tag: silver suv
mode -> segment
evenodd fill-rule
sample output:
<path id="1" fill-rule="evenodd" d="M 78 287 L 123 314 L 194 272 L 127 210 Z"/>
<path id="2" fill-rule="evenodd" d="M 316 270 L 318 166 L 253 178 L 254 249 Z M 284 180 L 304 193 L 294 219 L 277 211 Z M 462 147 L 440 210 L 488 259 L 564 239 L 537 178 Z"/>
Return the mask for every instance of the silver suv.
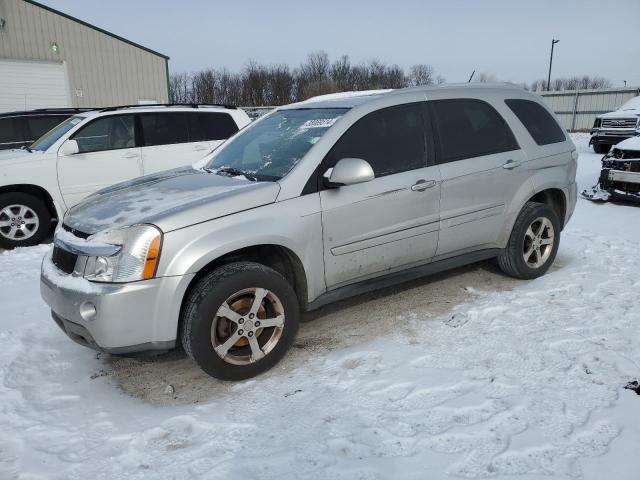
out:
<path id="1" fill-rule="evenodd" d="M 270 368 L 284 356 L 296 335 L 300 313 L 345 297 L 492 257 L 508 275 L 529 280 L 545 273 L 555 259 L 561 231 L 572 214 L 576 200 L 576 150 L 540 98 L 513 86 L 488 84 L 407 89 L 368 95 L 323 98 L 279 108 L 235 135 L 199 166 L 166 171 L 102 190 L 72 209 L 56 232 L 53 251 L 44 258 L 40 289 L 59 326 L 77 342 L 114 354 L 171 349 L 179 343 L 203 370 L 220 379 L 246 379 Z"/>

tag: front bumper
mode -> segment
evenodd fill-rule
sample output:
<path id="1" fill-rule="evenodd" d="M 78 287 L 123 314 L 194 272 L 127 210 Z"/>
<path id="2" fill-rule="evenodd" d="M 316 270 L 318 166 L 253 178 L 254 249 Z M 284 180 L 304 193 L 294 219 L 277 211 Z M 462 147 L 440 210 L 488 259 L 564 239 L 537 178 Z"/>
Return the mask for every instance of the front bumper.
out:
<path id="1" fill-rule="evenodd" d="M 180 307 L 184 293 L 190 280 L 189 276 L 162 277 L 144 281 L 123 284 L 91 283 L 81 278 L 75 278 L 56 269 L 51 262 L 51 255 L 47 254 L 43 262 L 40 287 L 42 297 L 51 309 L 54 320 L 72 340 L 94 349 L 114 354 L 136 353 L 151 351 L 165 351 L 175 347 Z"/>
<path id="2" fill-rule="evenodd" d="M 615 145 L 622 141 L 635 136 L 639 133 L 635 130 L 631 129 L 626 129 L 622 131 L 604 130 L 591 130 L 591 137 L 588 145 L 599 144 Z"/>

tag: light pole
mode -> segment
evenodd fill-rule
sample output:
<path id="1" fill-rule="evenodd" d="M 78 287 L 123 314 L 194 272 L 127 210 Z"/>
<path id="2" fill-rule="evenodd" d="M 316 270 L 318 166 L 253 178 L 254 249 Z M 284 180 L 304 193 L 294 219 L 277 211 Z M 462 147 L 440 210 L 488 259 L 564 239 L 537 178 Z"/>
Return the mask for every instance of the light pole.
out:
<path id="1" fill-rule="evenodd" d="M 554 46 L 557 42 L 558 44 L 560 40 L 552 39 L 551 50 L 549 67 L 548 78 L 547 87 L 547 91 L 550 91 L 550 83 L 552 64 L 553 58 Z"/>

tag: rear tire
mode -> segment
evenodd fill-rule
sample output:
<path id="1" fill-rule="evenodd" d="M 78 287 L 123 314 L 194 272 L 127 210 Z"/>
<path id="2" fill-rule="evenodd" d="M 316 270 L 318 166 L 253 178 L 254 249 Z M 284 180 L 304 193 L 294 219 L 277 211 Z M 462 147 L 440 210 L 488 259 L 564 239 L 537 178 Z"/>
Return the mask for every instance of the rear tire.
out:
<path id="1" fill-rule="evenodd" d="M 45 203 L 37 197 L 30 194 L 18 192 L 0 194 L 0 248 L 10 249 L 17 247 L 32 246 L 40 243 L 47 237 L 51 230 L 51 215 Z"/>
<path id="2" fill-rule="evenodd" d="M 510 276 L 520 279 L 531 279 L 539 277 L 546 273 L 555 259 L 559 245 L 561 226 L 560 221 L 555 211 L 547 205 L 528 201 L 524 206 L 517 219 L 506 247 L 497 259 L 498 264 L 503 272 Z"/>
<path id="3" fill-rule="evenodd" d="M 292 287 L 282 275 L 269 267 L 254 262 L 236 262 L 219 267 L 203 277 L 188 294 L 182 316 L 182 344 L 187 354 L 210 376 L 223 380 L 240 380 L 253 377 L 271 368 L 282 359 L 292 344 L 298 329 L 300 313 L 298 300 Z"/>
<path id="4" fill-rule="evenodd" d="M 607 144 L 598 143 L 594 143 L 593 146 L 594 152 L 600 154 L 605 154 L 609 152 L 611 148 L 611 145 Z"/>

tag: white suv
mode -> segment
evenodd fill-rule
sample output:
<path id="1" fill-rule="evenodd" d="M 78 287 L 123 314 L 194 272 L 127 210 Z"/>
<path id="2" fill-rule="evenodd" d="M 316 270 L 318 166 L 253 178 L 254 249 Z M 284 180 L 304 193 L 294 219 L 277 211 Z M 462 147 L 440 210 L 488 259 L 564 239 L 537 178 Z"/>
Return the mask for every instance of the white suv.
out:
<path id="1" fill-rule="evenodd" d="M 115 107 L 78 114 L 61 123 L 25 149 L 7 151 L 0 154 L 0 249 L 39 244 L 50 232 L 52 224 L 63 217 L 67 210 L 95 191 L 119 182 L 196 162 L 249 123 L 250 119 L 244 111 L 228 106 L 209 106 L 195 105 L 163 106 L 159 105 Z"/>

